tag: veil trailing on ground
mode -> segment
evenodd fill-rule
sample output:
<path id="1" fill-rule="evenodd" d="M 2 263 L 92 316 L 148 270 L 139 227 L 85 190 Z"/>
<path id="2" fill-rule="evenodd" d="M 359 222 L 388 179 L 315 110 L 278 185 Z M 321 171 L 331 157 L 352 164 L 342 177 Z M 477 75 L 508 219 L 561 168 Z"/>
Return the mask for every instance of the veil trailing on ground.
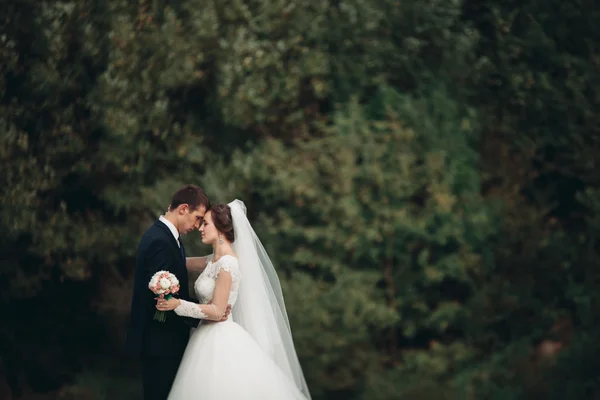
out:
<path id="1" fill-rule="evenodd" d="M 310 399 L 310 395 L 294 346 L 289 322 L 279 280 L 276 272 L 267 253 L 253 229 L 246 215 L 246 205 L 241 201 L 237 199 L 228 204 L 231 210 L 235 239 L 232 246 L 238 258 L 241 280 L 237 301 L 232 310 L 232 319 L 244 328 L 256 341 L 265 352 L 271 357 L 302 392 Z"/>

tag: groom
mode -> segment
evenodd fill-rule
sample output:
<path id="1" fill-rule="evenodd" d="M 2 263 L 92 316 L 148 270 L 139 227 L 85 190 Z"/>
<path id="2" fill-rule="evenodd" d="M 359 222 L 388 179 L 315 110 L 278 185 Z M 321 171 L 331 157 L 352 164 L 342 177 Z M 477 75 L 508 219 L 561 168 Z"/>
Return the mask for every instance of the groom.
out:
<path id="1" fill-rule="evenodd" d="M 207 262 L 205 257 L 188 258 L 186 264 L 186 256 L 181 236 L 199 228 L 202 223 L 204 215 L 210 207 L 209 199 L 202 189 L 193 185 L 185 185 L 173 195 L 168 211 L 145 232 L 140 242 L 137 253 L 135 278 L 130 317 L 130 322 L 125 346 L 128 350 L 141 359 L 144 397 L 145 400 L 166 400 L 190 336 L 190 327 L 197 327 L 198 320 L 179 317 L 173 312 L 168 312 L 164 323 L 153 320 L 156 302 L 155 296 L 148 287 L 149 280 L 157 271 L 164 270 L 173 273 L 180 282 L 179 298 L 190 301 L 187 268 L 203 268 Z"/>

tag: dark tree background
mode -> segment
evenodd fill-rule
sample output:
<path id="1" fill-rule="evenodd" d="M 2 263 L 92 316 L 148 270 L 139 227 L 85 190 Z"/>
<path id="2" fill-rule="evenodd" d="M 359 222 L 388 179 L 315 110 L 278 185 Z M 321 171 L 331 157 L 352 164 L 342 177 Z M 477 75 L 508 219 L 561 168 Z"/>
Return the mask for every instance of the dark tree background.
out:
<path id="1" fill-rule="evenodd" d="M 0 3 L 0 191 L 3 201 L 0 211 L 0 309 L 0 399 L 140 399 L 139 371 L 134 361 L 125 357 L 122 346 L 128 313 L 136 245 L 143 230 L 166 208 L 171 192 L 184 183 L 198 183 L 219 203 L 241 198 L 280 274 L 299 355 L 314 399 L 600 399 L 600 322 L 600 245 L 600 7 L 591 1 L 393 0 L 293 1 L 107 0 L 6 0 Z M 193 232 L 184 239 L 190 252 L 200 255 L 210 252 Z"/>

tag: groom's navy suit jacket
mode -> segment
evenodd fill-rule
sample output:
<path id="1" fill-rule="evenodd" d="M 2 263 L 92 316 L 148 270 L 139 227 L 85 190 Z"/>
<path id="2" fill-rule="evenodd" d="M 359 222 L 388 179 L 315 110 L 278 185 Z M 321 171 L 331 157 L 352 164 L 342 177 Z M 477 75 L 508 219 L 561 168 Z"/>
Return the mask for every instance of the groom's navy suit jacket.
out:
<path id="1" fill-rule="evenodd" d="M 182 355 L 189 339 L 190 327 L 199 322 L 177 316 L 173 311 L 166 312 L 166 322 L 160 322 L 153 319 L 156 308 L 155 294 L 147 287 L 152 275 L 161 270 L 168 271 L 176 275 L 180 283 L 180 289 L 178 297 L 189 301 L 188 274 L 185 262 L 185 249 L 179 247 L 177 241 L 167 226 L 160 221 L 156 221 L 145 233 L 140 242 L 137 253 L 135 277 L 129 327 L 127 334 L 126 347 L 133 355 L 155 357 L 176 357 Z"/>

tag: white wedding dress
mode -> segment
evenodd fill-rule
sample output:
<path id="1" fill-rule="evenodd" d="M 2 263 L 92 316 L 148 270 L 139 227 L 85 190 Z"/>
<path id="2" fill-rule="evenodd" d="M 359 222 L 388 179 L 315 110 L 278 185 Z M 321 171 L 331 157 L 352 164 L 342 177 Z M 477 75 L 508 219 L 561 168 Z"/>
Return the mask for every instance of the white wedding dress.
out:
<path id="1" fill-rule="evenodd" d="M 201 321 L 199 327 L 193 331 L 169 396 L 168 400 L 234 400 L 238 399 L 259 400 L 306 400 L 307 398 L 283 369 L 271 358 L 248 332 L 233 320 L 234 313 L 242 278 L 237 258 L 230 256 L 223 256 L 215 262 L 209 260 L 207 266 L 194 284 L 196 294 L 203 304 L 209 303 L 213 297 L 216 282 L 220 272 L 225 271 L 231 273 L 231 285 L 228 303 L 232 305 L 233 311 L 227 321 L 219 322 Z M 176 310 L 178 315 L 205 318 L 197 304 L 183 302 Z"/>

